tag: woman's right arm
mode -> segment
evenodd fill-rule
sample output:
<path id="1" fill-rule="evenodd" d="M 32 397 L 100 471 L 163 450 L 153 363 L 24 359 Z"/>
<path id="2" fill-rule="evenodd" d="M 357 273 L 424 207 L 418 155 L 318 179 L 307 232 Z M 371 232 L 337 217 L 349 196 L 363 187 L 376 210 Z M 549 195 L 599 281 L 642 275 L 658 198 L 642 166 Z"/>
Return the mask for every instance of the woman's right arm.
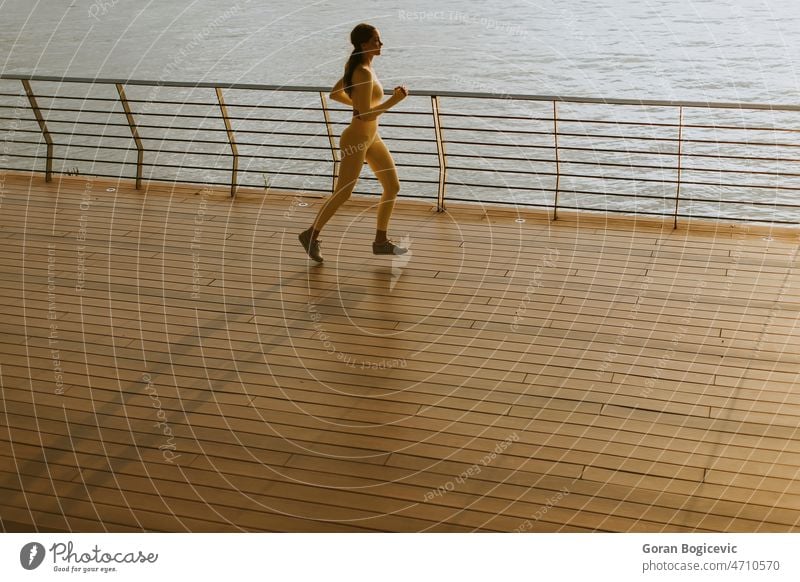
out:
<path id="1" fill-rule="evenodd" d="M 337 101 L 346 105 L 351 106 L 353 103 L 351 99 L 344 90 L 344 79 L 340 78 L 331 90 L 329 95 L 331 99 Z"/>
<path id="2" fill-rule="evenodd" d="M 371 121 L 376 119 L 383 113 L 403 100 L 408 92 L 403 88 L 397 88 L 392 95 L 382 103 L 375 107 L 371 107 L 372 85 L 372 73 L 365 68 L 359 67 L 353 72 L 353 87 L 351 94 L 354 108 L 358 113 L 358 119 L 365 121 Z"/>

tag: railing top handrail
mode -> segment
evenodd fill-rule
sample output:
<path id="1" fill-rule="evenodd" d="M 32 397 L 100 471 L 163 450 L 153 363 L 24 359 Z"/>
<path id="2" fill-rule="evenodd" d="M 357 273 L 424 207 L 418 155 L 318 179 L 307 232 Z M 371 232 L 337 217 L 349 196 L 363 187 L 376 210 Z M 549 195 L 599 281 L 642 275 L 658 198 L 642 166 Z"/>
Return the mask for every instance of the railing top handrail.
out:
<path id="1" fill-rule="evenodd" d="M 440 97 L 453 97 L 483 99 L 497 99 L 513 101 L 536 101 L 595 104 L 699 108 L 760 110 L 775 111 L 800 111 L 800 105 L 732 102 L 649 100 L 536 95 L 523 94 L 473 92 L 413 90 L 412 94 L 417 96 Z M 51 82 L 96 84 L 112 84 L 185 88 L 231 89 L 298 92 L 329 92 L 331 87 L 317 86 L 299 86 L 220 82 L 193 82 L 156 80 L 51 76 L 27 74 L 0 74 L 1 80 L 21 80 Z"/>

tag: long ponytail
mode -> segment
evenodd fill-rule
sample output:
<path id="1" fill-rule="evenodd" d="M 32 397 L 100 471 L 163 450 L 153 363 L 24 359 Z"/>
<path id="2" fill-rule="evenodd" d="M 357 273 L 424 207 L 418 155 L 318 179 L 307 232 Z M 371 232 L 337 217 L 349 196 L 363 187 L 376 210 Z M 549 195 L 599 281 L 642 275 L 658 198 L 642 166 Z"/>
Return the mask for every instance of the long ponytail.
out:
<path id="1" fill-rule="evenodd" d="M 351 96 L 352 90 L 352 79 L 355 69 L 363 62 L 363 51 L 360 44 L 370 41 L 376 29 L 373 25 L 362 23 L 356 26 L 351 32 L 350 37 L 351 42 L 354 48 L 346 64 L 343 79 L 344 90 L 348 96 Z"/>

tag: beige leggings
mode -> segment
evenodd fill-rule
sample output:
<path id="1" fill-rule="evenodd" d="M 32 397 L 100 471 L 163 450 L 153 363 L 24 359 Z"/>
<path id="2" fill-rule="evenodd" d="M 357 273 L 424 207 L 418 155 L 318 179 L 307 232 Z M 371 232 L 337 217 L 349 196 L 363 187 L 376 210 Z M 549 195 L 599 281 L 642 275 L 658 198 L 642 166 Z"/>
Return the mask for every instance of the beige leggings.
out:
<path id="1" fill-rule="evenodd" d="M 377 230 L 386 231 L 400 186 L 395 164 L 390 152 L 378 134 L 377 125 L 372 126 L 355 119 L 343 132 L 340 139 L 341 160 L 340 170 L 332 196 L 327 199 L 320 209 L 313 224 L 313 229 L 320 231 L 332 217 L 341 205 L 348 200 L 357 182 L 365 160 L 381 184 L 383 191 L 377 213 Z"/>

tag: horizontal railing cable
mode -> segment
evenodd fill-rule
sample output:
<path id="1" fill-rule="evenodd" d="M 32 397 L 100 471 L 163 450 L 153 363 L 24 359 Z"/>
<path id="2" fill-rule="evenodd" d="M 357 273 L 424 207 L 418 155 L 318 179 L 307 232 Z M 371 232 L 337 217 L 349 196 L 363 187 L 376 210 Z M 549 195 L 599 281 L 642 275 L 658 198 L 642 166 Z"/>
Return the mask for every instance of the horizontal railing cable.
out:
<path id="1" fill-rule="evenodd" d="M 639 214 L 677 218 L 704 218 L 800 225 L 800 204 L 795 202 L 800 183 L 794 139 L 800 105 L 623 99 L 415 90 L 405 102 L 381 118 L 382 135 L 396 157 L 402 183 L 427 186 L 412 194 L 434 200 L 441 211 L 447 200 L 478 201 L 553 209 L 553 219 L 562 210 Z M 1 169 L 53 173 L 77 173 L 101 177 L 144 179 L 229 186 L 233 197 L 238 186 L 252 187 L 252 175 L 265 175 L 265 191 L 329 193 L 340 162 L 335 148 L 352 110 L 326 104 L 327 87 L 1 74 L 0 139 L 5 139 L 6 159 L 29 160 Z M 362 178 L 372 189 L 379 182 L 367 173 Z M 229 175 L 227 182 L 215 179 L 221 171 Z M 136 151 L 137 162 L 126 159 Z"/>

